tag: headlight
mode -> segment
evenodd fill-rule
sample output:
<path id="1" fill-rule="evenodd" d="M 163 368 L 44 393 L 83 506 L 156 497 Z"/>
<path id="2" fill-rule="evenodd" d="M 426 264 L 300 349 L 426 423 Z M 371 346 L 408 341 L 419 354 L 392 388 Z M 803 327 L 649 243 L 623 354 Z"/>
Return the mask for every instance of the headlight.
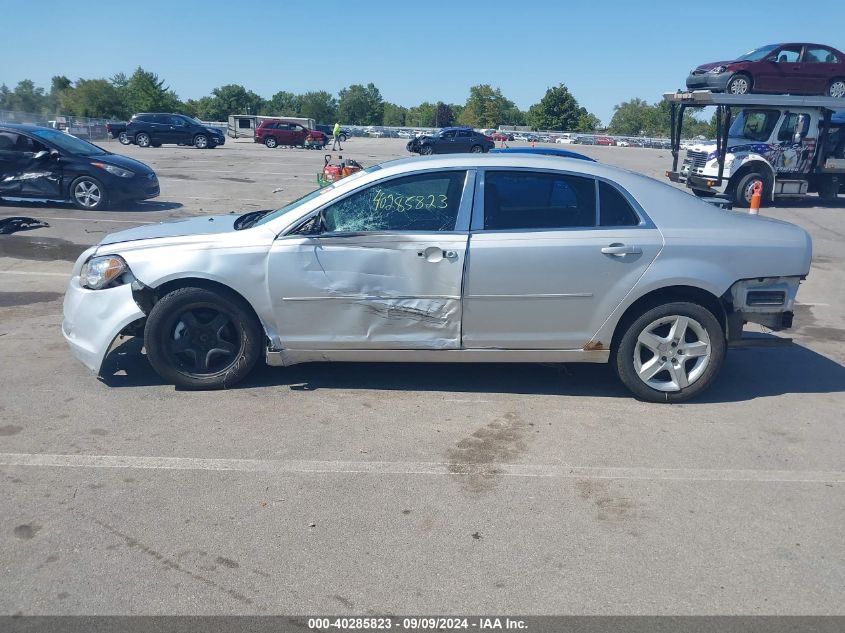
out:
<path id="1" fill-rule="evenodd" d="M 134 172 L 109 164 L 98 162 L 92 162 L 91 164 L 96 167 L 103 169 L 114 175 L 125 178 L 129 178 L 135 175 Z"/>
<path id="2" fill-rule="evenodd" d="M 726 71 L 727 70 L 727 66 L 722 65 L 712 68 L 710 72 L 714 74 L 720 74 Z"/>
<path id="3" fill-rule="evenodd" d="M 102 289 L 112 285 L 119 285 L 120 278 L 129 271 L 128 265 L 121 257 L 114 255 L 95 257 L 88 260 L 82 267 L 80 273 L 80 283 L 83 287 L 94 290 Z"/>

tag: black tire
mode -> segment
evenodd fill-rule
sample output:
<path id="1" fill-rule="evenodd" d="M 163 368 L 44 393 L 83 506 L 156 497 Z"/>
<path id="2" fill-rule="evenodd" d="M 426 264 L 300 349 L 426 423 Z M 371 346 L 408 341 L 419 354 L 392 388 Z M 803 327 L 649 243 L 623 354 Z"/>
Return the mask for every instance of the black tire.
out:
<path id="1" fill-rule="evenodd" d="M 695 303 L 678 301 L 650 308 L 628 325 L 613 353 L 612 362 L 621 381 L 637 398 L 650 402 L 679 403 L 693 398 L 710 386 L 721 368 L 726 354 L 726 343 L 723 329 L 718 319 L 706 308 Z M 686 318 L 689 324 L 684 329 L 684 340 L 680 344 L 672 340 L 672 319 Z M 659 343 L 666 346 L 666 350 L 653 352 L 640 341 L 640 336 L 644 335 L 644 340 L 652 340 L 644 334 L 658 332 L 653 340 L 658 341 L 662 335 L 670 340 Z M 674 375 L 667 369 L 659 370 L 650 377 L 651 383 L 640 377 L 636 364 L 640 362 L 640 370 L 648 374 L 652 359 L 659 367 L 673 367 Z M 685 351 L 694 349 L 693 344 L 699 350 L 707 350 L 706 355 L 696 356 L 684 355 Z M 681 387 L 681 382 L 674 377 L 682 374 L 689 383 Z M 706 333 L 706 342 L 696 330 Z M 656 388 L 651 384 L 662 385 L 664 388 Z"/>
<path id="2" fill-rule="evenodd" d="M 129 145 L 133 142 L 132 141 L 126 133 L 125 131 L 119 133 L 118 138 L 119 142 L 123 145 Z"/>
<path id="3" fill-rule="evenodd" d="M 733 76 L 732 76 L 726 85 L 724 93 L 742 95 L 751 93 L 753 88 L 753 82 L 751 77 L 744 73 L 737 73 Z"/>
<path id="4" fill-rule="evenodd" d="M 272 149 L 278 147 L 278 143 L 274 136 L 269 136 L 267 137 L 266 137 L 264 142 L 265 146 Z"/>
<path id="5" fill-rule="evenodd" d="M 743 176 L 737 183 L 733 190 L 732 194 L 734 205 L 739 208 L 749 208 L 751 203 L 750 196 L 750 191 L 754 182 L 760 181 L 763 186 L 761 197 L 761 206 L 766 202 L 767 196 L 766 197 L 767 185 L 766 178 L 758 172 L 751 171 Z"/>
<path id="6" fill-rule="evenodd" d="M 144 132 L 139 132 L 135 137 L 135 143 L 140 147 L 149 147 L 151 143 L 151 139 L 148 133 Z"/>
<path id="7" fill-rule="evenodd" d="M 830 97 L 839 98 L 845 98 L 845 78 L 834 78 L 829 84 L 826 90 L 825 95 Z"/>
<path id="8" fill-rule="evenodd" d="M 470 150 L 471 153 L 483 153 L 483 149 L 481 145 L 473 145 Z"/>
<path id="9" fill-rule="evenodd" d="M 208 135 L 203 134 L 197 134 L 193 139 L 192 143 L 195 148 L 200 149 L 206 149 L 209 145 Z"/>
<path id="10" fill-rule="evenodd" d="M 242 380 L 253 368 L 259 359 L 264 339 L 262 327 L 248 306 L 232 292 L 194 287 L 186 287 L 168 293 L 154 305 L 147 319 L 144 334 L 144 343 L 149 361 L 156 372 L 166 381 L 180 388 L 196 390 L 228 388 Z"/>
<path id="11" fill-rule="evenodd" d="M 347 136 L 344 134 L 340 134 L 338 137 L 339 142 L 342 143 L 347 141 Z"/>
<path id="12" fill-rule="evenodd" d="M 419 154 L 422 155 L 429 155 L 433 154 L 433 148 L 429 145 L 423 145 L 419 150 Z"/>
<path id="13" fill-rule="evenodd" d="M 108 192 L 102 183 L 96 178 L 89 176 L 81 176 L 72 181 L 68 190 L 68 196 L 71 202 L 78 208 L 84 210 L 104 210 L 108 205 Z"/>

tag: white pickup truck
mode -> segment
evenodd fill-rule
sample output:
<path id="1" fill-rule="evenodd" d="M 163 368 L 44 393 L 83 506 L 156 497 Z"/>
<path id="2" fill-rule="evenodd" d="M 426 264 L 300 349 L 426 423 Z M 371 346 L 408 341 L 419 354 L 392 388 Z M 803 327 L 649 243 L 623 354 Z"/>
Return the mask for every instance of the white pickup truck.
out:
<path id="1" fill-rule="evenodd" d="M 809 97 L 766 95 L 720 95 L 697 91 L 692 93 L 670 93 L 664 96 L 673 106 L 673 133 L 679 140 L 684 108 L 711 105 L 717 107 L 717 139 L 710 141 L 702 141 L 688 148 L 679 170 L 677 165 L 679 145 L 673 137 L 674 169 L 666 174 L 672 181 L 683 182 L 698 196 L 727 198 L 734 206 L 748 207 L 756 183 L 761 183 L 763 202 L 784 198 L 800 198 L 815 193 L 825 202 L 833 202 L 845 189 L 845 112 L 837 112 L 835 108 L 845 110 L 845 100 L 826 97 Z"/>

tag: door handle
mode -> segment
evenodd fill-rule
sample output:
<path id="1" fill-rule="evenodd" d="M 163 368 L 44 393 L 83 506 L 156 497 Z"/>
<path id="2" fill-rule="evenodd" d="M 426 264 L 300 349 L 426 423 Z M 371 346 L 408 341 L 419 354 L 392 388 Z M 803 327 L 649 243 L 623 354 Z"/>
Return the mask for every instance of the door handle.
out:
<path id="1" fill-rule="evenodd" d="M 417 256 L 424 259 L 430 263 L 437 263 L 445 259 L 452 261 L 458 259 L 458 252 L 454 250 L 443 250 L 440 248 L 435 246 L 431 246 L 422 251 L 417 251 Z"/>
<path id="2" fill-rule="evenodd" d="M 603 254 L 613 255 L 621 257 L 630 254 L 642 254 L 642 249 L 635 246 L 630 246 L 619 243 L 614 243 L 600 249 Z"/>

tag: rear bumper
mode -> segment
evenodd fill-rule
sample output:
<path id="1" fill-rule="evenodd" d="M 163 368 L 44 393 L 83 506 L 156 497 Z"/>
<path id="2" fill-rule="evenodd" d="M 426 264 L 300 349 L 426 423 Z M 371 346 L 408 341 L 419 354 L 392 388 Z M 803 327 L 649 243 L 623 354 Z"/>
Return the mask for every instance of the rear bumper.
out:
<path id="1" fill-rule="evenodd" d="M 133 299 L 131 286 L 127 284 L 103 290 L 89 290 L 79 286 L 79 278 L 76 274 L 70 282 L 65 295 L 63 311 L 62 333 L 74 356 L 84 365 L 98 374 L 103 360 L 113 341 L 123 329 L 133 322 L 145 316 Z"/>

